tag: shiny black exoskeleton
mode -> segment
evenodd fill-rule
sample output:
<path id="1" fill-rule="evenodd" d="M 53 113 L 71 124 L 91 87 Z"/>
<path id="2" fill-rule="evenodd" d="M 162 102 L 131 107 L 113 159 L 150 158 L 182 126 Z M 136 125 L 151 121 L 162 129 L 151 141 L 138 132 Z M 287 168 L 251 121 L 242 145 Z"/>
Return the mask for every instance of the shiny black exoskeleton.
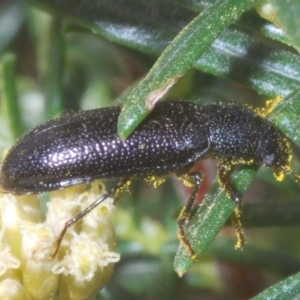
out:
<path id="1" fill-rule="evenodd" d="M 200 160 L 207 158 L 217 159 L 219 166 L 219 182 L 236 204 L 240 204 L 241 196 L 229 179 L 229 174 L 233 166 L 238 164 L 275 166 L 275 173 L 279 178 L 282 172 L 292 174 L 288 166 L 290 158 L 289 150 L 290 146 L 284 134 L 267 120 L 249 108 L 236 104 L 211 104 L 203 106 L 190 102 L 166 102 L 157 104 L 155 108 L 132 135 L 125 142 L 120 139 L 117 132 L 117 122 L 121 106 L 96 109 L 63 116 L 39 126 L 25 134 L 8 153 L 3 162 L 0 173 L 0 190 L 14 194 L 37 193 L 63 188 L 81 183 L 89 182 L 95 179 L 115 177 L 123 178 L 123 182 L 99 199 L 78 217 L 82 216 L 110 195 L 116 195 L 118 190 L 123 190 L 127 180 L 134 177 L 151 178 L 175 173 L 179 176 L 185 175 L 195 187 L 188 203 L 179 216 L 179 234 L 183 243 L 195 258 L 196 255 L 184 235 L 183 224 L 190 214 L 197 189 L 201 183 L 202 177 L 201 173 L 188 173 L 192 166 Z M 67 227 L 75 222 L 71 221 L 65 228 L 59 239 L 61 240 Z M 240 225 L 236 227 L 242 238 Z"/>
<path id="2" fill-rule="evenodd" d="M 236 104 L 225 105 L 219 104 L 211 104 L 202 107 L 194 103 L 188 102 L 167 102 L 158 104 L 156 108 L 131 136 L 126 141 L 122 141 L 117 134 L 117 120 L 122 107 L 118 106 L 85 111 L 60 117 L 35 128 L 23 136 L 9 152 L 2 165 L 0 176 L 0 186 L 3 191 L 16 194 L 37 193 L 58 189 L 77 184 L 91 181 L 98 178 L 123 177 L 140 177 L 163 175 L 175 172 L 179 173 L 186 172 L 198 161 L 205 158 L 214 158 L 224 164 L 250 164 L 274 166 L 286 165 L 288 161 L 288 147 L 285 138 L 281 132 L 268 121 L 262 118 L 246 107 Z"/>

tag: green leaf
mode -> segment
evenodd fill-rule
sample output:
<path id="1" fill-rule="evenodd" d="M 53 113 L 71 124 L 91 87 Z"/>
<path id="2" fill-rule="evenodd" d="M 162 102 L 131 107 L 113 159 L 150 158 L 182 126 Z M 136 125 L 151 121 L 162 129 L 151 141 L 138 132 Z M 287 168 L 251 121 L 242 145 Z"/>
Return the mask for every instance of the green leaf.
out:
<path id="1" fill-rule="evenodd" d="M 236 25 L 223 31 L 196 63 L 194 67 L 206 72 L 234 81 L 252 88 L 261 94 L 271 97 L 279 95 L 287 95 L 299 86 L 300 70 L 300 57 L 282 45 L 272 43 L 259 34 L 287 43 L 290 41 L 279 28 L 257 16 L 253 11 L 247 11 L 241 18 L 236 21 Z M 32 2 L 42 4 L 56 13 L 69 17 L 86 26 L 95 32 L 110 39 L 141 51 L 158 55 L 169 45 L 180 29 L 187 25 L 196 15 L 194 11 L 201 11 L 205 8 L 211 10 L 215 1 L 200 1 L 196 3 L 190 0 L 177 0 L 163 2 L 156 0 L 149 2 L 144 0 L 134 1 L 128 0 L 122 1 L 122 5 L 116 5 L 115 1 L 97 0 L 93 1 L 94 5 L 86 1 L 62 0 L 58 1 L 42 0 L 31 0 Z M 135 95 L 140 106 L 134 106 L 130 108 L 136 112 L 136 121 L 140 121 L 148 111 L 143 104 L 145 102 L 139 94 Z M 170 66 L 164 66 L 164 70 L 156 68 L 159 77 L 169 72 Z M 206 34 L 207 29 L 204 25 L 204 29 L 197 32 L 200 36 Z M 129 124 L 133 115 L 129 112 Z M 200 46 L 197 51 L 202 51 Z M 148 12 L 145 16 L 144 11 Z"/>
<path id="2" fill-rule="evenodd" d="M 292 140 L 296 143 L 300 145 L 300 89 L 298 88 L 276 107 L 273 113 L 269 119 L 273 122 Z"/>
<path id="3" fill-rule="evenodd" d="M 119 118 L 118 129 L 120 136 L 124 139 L 131 133 L 144 117 L 148 115 L 156 102 L 167 92 L 169 88 L 175 84 L 179 77 L 183 76 L 193 65 L 196 61 L 207 49 L 218 35 L 228 26 L 233 22 L 245 11 L 260 1 L 254 1 L 220 0 L 207 9 L 197 17 L 179 33 L 172 43 L 167 47 L 156 63 L 147 75 L 133 90 L 128 96 Z"/>
<path id="4" fill-rule="evenodd" d="M 235 207 L 234 203 L 219 186 L 216 182 L 207 195 L 197 211 L 191 225 L 188 229 L 186 235 L 193 248 L 199 256 L 200 255 L 205 252 L 232 214 Z M 191 267 L 194 262 L 190 255 L 184 247 L 180 245 L 174 260 L 174 267 L 176 272 L 181 276 Z M 255 171 L 250 169 L 237 172 L 231 177 L 234 183 L 240 191 L 244 192 L 255 176 Z"/>
<path id="5" fill-rule="evenodd" d="M 239 27 L 243 28 L 256 33 L 260 33 L 264 36 L 281 42 L 290 45 L 290 40 L 288 36 L 278 27 L 275 24 L 268 22 L 264 19 L 260 18 L 254 11 L 255 10 L 251 10 L 244 13 L 235 23 Z M 195 11 L 200 12 L 207 8 L 215 2 L 214 0 L 201 0 L 196 2 L 192 0 L 172 0 L 177 4 Z"/>
<path id="6" fill-rule="evenodd" d="M 270 249 L 267 247 L 256 246 L 249 243 L 244 247 L 243 251 L 239 251 L 234 249 L 235 240 L 228 238 L 220 237 L 215 240 L 209 248 L 208 247 L 207 253 L 225 261 L 232 262 L 239 265 L 250 266 L 257 269 L 266 271 L 276 273 L 277 275 L 288 276 L 300 270 L 300 260 L 289 253 L 286 253 L 275 247 L 275 248 Z"/>
<path id="7" fill-rule="evenodd" d="M 290 38 L 292 45 L 300 51 L 300 17 L 299 19 L 300 11 L 300 1 L 278 0 L 271 0 L 270 2 L 274 5 L 274 9 L 277 13 L 277 17 L 282 29 L 283 29 Z"/>
<path id="8" fill-rule="evenodd" d="M 245 204 L 243 207 L 242 222 L 244 228 L 255 227 L 271 227 L 269 226 L 283 227 L 300 226 L 300 211 L 299 202 L 297 198 L 293 200 L 282 199 L 282 201 L 265 201 L 266 202 L 261 201 L 258 203 Z M 290 190 L 287 190 L 286 193 L 290 193 Z"/>
<path id="9" fill-rule="evenodd" d="M 299 299 L 300 295 L 300 273 L 298 273 L 294 275 L 287 278 L 287 279 L 283 280 L 277 284 L 274 285 L 258 295 L 255 297 L 251 299 L 253 300 L 263 300 L 267 299 L 270 300 L 291 299 Z"/>
<path id="10" fill-rule="evenodd" d="M 37 67 L 43 82 L 44 92 L 46 101 L 45 114 L 45 119 L 51 118 L 64 111 L 65 107 L 64 91 L 63 87 L 65 70 L 65 66 L 64 61 L 66 48 L 61 19 L 57 17 L 42 13 L 37 14 L 29 10 L 29 18 L 31 33 L 34 38 L 38 55 Z"/>
<path id="11" fill-rule="evenodd" d="M 0 51 L 1 55 L 10 43 L 16 36 L 24 21 L 24 16 L 22 6 L 17 2 L 13 2 L 8 5 L 4 6 L 2 3 L 1 8 L 5 8 L 0 11 Z"/>
<path id="12" fill-rule="evenodd" d="M 3 115 L 7 118 L 8 126 L 12 135 L 13 140 L 15 140 L 23 133 L 22 127 L 22 123 L 21 121 L 19 107 L 17 102 L 17 98 L 16 91 L 14 70 L 16 57 L 12 53 L 7 53 L 2 57 L 1 64 L 2 93 L 2 100 L 1 107 Z"/>
<path id="13" fill-rule="evenodd" d="M 226 30 L 219 38 L 215 40 L 209 51 L 205 52 L 203 56 L 197 61 L 196 65 L 200 70 L 229 79 L 252 88 L 262 94 L 272 97 L 279 95 L 285 96 L 299 87 L 300 81 L 300 57 L 292 52 L 260 42 L 254 39 L 249 35 L 243 32 L 236 30 Z"/>
<path id="14" fill-rule="evenodd" d="M 196 253 L 200 255 L 206 251 L 209 246 L 233 212 L 235 206 L 232 200 L 228 198 L 218 184 L 216 183 L 207 195 L 201 205 L 200 205 L 192 224 L 187 231 L 187 237 Z M 279 122 L 282 118 L 287 119 L 294 113 L 299 113 L 299 104 L 300 88 L 285 98 L 267 118 L 273 121 L 273 122 L 284 130 L 284 129 Z M 190 255 L 181 244 L 175 257 L 174 264 L 175 269 L 180 275 L 184 274 L 193 263 L 193 260 Z M 255 171 L 253 170 L 246 169 L 234 173 L 231 178 L 236 187 L 242 192 L 244 192 L 255 177 Z M 298 130 L 295 132 L 284 131 L 287 135 L 296 140 L 300 139 L 300 131 Z M 272 225 L 272 218 L 265 221 L 269 221 Z M 276 117 L 280 115 L 280 120 Z"/>
<path id="15" fill-rule="evenodd" d="M 64 41 L 62 34 L 62 23 L 59 17 L 55 17 L 51 19 L 49 33 L 46 38 L 46 50 L 43 57 L 44 61 L 45 69 L 44 76 L 44 80 L 46 87 L 46 95 L 47 99 L 46 104 L 47 105 L 46 110 L 47 116 L 53 117 L 60 113 L 64 110 L 65 106 L 65 102 L 63 90 L 64 61 L 65 52 L 65 48 Z"/>
<path id="16" fill-rule="evenodd" d="M 179 7 L 168 0 L 164 1 L 156 0 L 151 1 L 145 0 L 125 0 L 121 1 L 99 0 L 88 1 L 82 0 L 29 0 L 30 3 L 35 4 L 49 10 L 55 14 L 70 18 L 80 24 L 90 29 L 94 32 L 111 40 L 137 50 L 149 53 L 157 54 L 161 52 L 183 27 L 195 17 L 196 13 L 183 8 Z"/>

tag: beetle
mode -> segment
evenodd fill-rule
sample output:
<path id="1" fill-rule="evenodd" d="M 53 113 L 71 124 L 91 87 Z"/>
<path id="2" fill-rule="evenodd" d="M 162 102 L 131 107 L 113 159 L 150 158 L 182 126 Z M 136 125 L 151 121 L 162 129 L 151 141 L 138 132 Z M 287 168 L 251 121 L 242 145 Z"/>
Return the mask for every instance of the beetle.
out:
<path id="1" fill-rule="evenodd" d="M 33 129 L 20 138 L 8 153 L 2 164 L 0 172 L 0 188 L 2 192 L 17 194 L 41 193 L 83 183 L 87 183 L 96 179 L 117 177 L 121 179 L 120 183 L 94 202 L 94 203 L 68 222 L 58 238 L 55 256 L 66 230 L 70 226 L 109 196 L 114 196 L 117 200 L 127 188 L 133 178 L 142 178 L 151 181 L 171 174 L 175 174 L 193 187 L 193 191 L 186 205 L 181 211 L 178 218 L 179 236 L 182 243 L 194 259 L 197 255 L 184 234 L 184 225 L 191 215 L 197 190 L 201 184 L 203 176 L 200 172 L 190 173 L 191 168 L 199 161 L 208 158 L 216 159 L 218 163 L 218 176 L 221 186 L 240 209 L 242 196 L 232 183 L 229 175 L 235 165 L 245 165 L 274 167 L 276 179 L 281 179 L 284 174 L 289 174 L 299 181 L 299 177 L 290 170 L 289 163 L 291 158 L 290 143 L 284 134 L 274 125 L 257 112 L 245 106 L 236 103 L 200 105 L 189 101 L 159 102 L 151 113 L 125 141 L 121 140 L 117 132 L 117 122 L 122 106 L 115 106 L 85 111 L 66 115 L 47 122 Z M 237 211 L 233 216 L 239 238 L 243 245 L 243 235 Z"/>

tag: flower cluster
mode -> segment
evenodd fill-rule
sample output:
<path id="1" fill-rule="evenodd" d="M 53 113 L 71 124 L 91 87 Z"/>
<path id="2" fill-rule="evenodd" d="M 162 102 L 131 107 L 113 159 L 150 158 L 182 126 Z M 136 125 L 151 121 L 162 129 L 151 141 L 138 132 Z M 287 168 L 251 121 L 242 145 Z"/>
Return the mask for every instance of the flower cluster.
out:
<path id="1" fill-rule="evenodd" d="M 114 264 L 120 259 L 119 254 L 114 252 L 115 236 L 111 221 L 112 215 L 115 209 L 112 198 L 108 198 L 74 225 L 69 228 L 63 239 L 56 257 L 51 256 L 55 250 L 57 238 L 63 228 L 65 223 L 97 199 L 105 192 L 102 184 L 97 182 L 88 186 L 76 186 L 50 193 L 50 200 L 47 204 L 47 214 L 44 222 L 42 222 L 40 203 L 36 195 L 15 196 L 8 194 L 0 195 L 1 228 L 0 233 L 0 299 L 31 299 L 35 300 L 44 299 L 88 299 L 99 291 L 107 282 L 111 276 Z"/>

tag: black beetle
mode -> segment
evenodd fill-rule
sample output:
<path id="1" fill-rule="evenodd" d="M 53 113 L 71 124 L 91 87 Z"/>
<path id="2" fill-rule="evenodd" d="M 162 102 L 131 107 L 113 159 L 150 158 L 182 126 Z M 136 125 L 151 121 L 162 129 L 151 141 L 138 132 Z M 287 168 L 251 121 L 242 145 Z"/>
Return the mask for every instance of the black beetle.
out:
<path id="1" fill-rule="evenodd" d="M 195 186 L 187 204 L 181 212 L 178 219 L 180 239 L 192 256 L 197 256 L 184 234 L 183 225 L 191 213 L 196 193 L 202 181 L 202 173 L 188 173 L 198 160 L 213 158 L 218 161 L 218 173 L 220 184 L 239 207 L 241 203 L 241 195 L 231 182 L 229 176 L 234 165 L 264 165 L 275 168 L 275 174 L 278 179 L 286 172 L 296 179 L 300 178 L 290 170 L 289 163 L 291 158 L 290 145 L 284 134 L 269 121 L 248 107 L 237 104 L 211 104 L 203 106 L 187 101 L 157 103 L 155 108 L 127 140 L 122 141 L 117 132 L 117 121 L 122 106 L 95 109 L 66 115 L 45 123 L 28 132 L 13 146 L 3 161 L 0 173 L 0 187 L 2 191 L 17 194 L 39 193 L 63 188 L 101 178 L 118 177 L 124 179 L 115 187 L 89 207 L 67 223 L 58 240 L 58 247 L 67 228 L 110 195 L 119 197 L 129 184 L 131 178 L 144 178 L 149 181 L 173 173 Z M 237 224 L 237 230 L 242 240 L 241 227 Z"/>

